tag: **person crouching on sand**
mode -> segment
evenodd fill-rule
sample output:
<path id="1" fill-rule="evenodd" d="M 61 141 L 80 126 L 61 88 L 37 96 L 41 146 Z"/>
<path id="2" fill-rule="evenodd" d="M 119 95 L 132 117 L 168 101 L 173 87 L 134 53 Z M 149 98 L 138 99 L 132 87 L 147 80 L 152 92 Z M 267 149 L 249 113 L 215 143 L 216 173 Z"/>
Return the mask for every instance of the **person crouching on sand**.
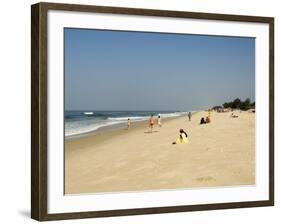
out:
<path id="1" fill-rule="evenodd" d="M 127 123 L 127 129 L 128 131 L 131 125 L 131 121 L 130 118 L 128 118 Z"/>
<path id="2" fill-rule="evenodd" d="M 183 144 L 188 143 L 188 136 L 186 132 L 182 129 L 180 129 L 180 135 L 178 139 L 174 142 L 171 144 Z"/>
<path id="3" fill-rule="evenodd" d="M 152 133 L 154 125 L 154 117 L 152 113 L 151 116 L 149 120 L 150 132 Z"/>
<path id="4" fill-rule="evenodd" d="M 161 118 L 161 117 L 159 113 L 157 121 L 159 129 L 160 128 L 162 127 Z"/>

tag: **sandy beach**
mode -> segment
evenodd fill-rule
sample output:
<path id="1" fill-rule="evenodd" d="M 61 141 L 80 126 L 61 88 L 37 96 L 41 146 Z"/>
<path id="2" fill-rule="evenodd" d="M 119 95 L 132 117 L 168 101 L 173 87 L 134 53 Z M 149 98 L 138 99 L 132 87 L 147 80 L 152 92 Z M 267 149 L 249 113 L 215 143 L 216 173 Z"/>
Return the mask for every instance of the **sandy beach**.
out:
<path id="1" fill-rule="evenodd" d="M 125 130 L 126 123 L 124 129 L 104 132 L 99 134 L 85 136 L 75 139 L 68 139 L 65 143 L 65 194 L 71 194 L 106 192 L 137 191 L 199 187 L 211 187 L 245 185 L 255 185 L 255 114 L 247 112 L 237 112 L 238 118 L 231 118 L 229 113 L 211 113 L 211 124 L 199 125 L 200 117 L 207 117 L 207 112 L 202 111 L 194 114 L 190 123 L 187 116 L 164 120 L 161 128 L 155 127 L 153 133 L 149 133 L 148 122 L 132 123 L 130 130 Z M 186 144 L 171 145 L 178 138 L 180 127 L 187 131 L 189 142 Z"/>

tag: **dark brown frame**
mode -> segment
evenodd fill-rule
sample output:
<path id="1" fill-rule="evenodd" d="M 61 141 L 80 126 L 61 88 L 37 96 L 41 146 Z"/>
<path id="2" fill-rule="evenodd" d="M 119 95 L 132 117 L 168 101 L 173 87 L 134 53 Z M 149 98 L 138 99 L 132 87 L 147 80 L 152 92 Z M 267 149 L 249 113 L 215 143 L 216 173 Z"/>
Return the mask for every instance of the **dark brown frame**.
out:
<path id="1" fill-rule="evenodd" d="M 210 210 L 249 207 L 274 206 L 274 18 L 269 17 L 246 16 L 203 13 L 176 11 L 169 11 L 145 9 L 111 7 L 82 5 L 47 3 L 39 3 L 31 6 L 31 60 L 32 58 L 31 67 L 31 133 L 32 137 L 31 142 L 31 217 L 39 221 L 69 219 L 134 215 L 162 213 L 182 212 L 204 210 Z M 269 92 L 270 90 L 269 120 L 269 200 L 259 201 L 245 201 L 241 202 L 195 205 L 160 207 L 117 210 L 98 211 L 94 211 L 70 213 L 48 214 L 47 207 L 47 121 L 47 46 L 47 14 L 48 10 L 56 10 L 105 13 L 150 16 L 203 19 L 263 23 L 269 24 Z"/>

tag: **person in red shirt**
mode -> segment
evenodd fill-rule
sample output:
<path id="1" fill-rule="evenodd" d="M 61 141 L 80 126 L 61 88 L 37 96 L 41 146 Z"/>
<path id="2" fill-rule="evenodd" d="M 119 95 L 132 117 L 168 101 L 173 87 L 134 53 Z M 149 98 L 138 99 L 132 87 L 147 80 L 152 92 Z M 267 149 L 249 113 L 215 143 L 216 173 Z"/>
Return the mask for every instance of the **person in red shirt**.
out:
<path id="1" fill-rule="evenodd" d="M 149 124 L 151 133 L 152 133 L 154 125 L 154 117 L 152 113 L 151 116 L 149 120 Z"/>

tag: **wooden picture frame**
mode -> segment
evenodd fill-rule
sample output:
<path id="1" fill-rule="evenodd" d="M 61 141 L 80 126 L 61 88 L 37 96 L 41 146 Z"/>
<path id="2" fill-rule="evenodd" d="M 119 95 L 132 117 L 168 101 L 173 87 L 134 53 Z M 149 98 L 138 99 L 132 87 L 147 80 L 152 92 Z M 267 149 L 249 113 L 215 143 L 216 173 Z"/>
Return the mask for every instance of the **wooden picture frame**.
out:
<path id="1" fill-rule="evenodd" d="M 32 61 L 31 68 L 31 113 L 32 127 L 31 132 L 32 136 L 31 147 L 31 187 L 31 217 L 39 221 L 88 218 L 116 216 L 136 215 L 193 211 L 251 207 L 270 206 L 274 206 L 274 18 L 270 17 L 231 15 L 174 11 L 155 10 L 145 9 L 109 7 L 84 5 L 48 3 L 39 3 L 31 6 L 31 37 L 32 41 L 31 50 L 31 57 Z M 47 48 L 48 50 L 48 35 L 47 30 L 48 22 L 47 15 L 49 10 L 59 10 L 63 11 L 95 13 L 114 14 L 161 17 L 170 18 L 189 18 L 216 21 L 243 22 L 269 24 L 269 119 L 269 178 L 268 182 L 269 190 L 269 195 L 268 200 L 247 201 L 226 203 L 174 206 L 143 208 L 136 208 L 112 210 L 48 214 L 48 129 L 47 131 L 48 124 L 47 114 L 48 104 L 47 94 L 48 88 L 48 79 L 47 75 L 48 61 Z"/>

